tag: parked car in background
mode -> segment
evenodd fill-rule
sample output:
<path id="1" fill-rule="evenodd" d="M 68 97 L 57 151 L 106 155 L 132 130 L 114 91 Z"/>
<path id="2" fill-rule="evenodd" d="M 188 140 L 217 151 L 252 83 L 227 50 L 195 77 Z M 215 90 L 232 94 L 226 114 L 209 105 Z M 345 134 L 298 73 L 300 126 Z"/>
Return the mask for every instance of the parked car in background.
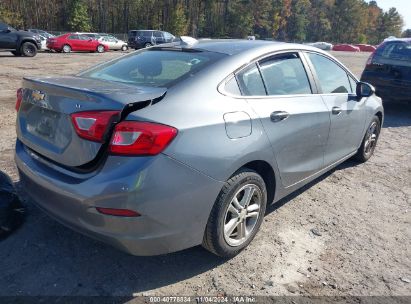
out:
<path id="1" fill-rule="evenodd" d="M 357 46 L 360 50 L 362 52 L 374 52 L 376 49 L 376 47 L 372 45 L 364 44 L 355 44 L 355 46 Z"/>
<path id="2" fill-rule="evenodd" d="M 361 77 L 361 81 L 366 81 L 375 86 L 377 95 L 381 96 L 384 101 L 392 101 L 411 102 L 411 38 L 391 39 L 384 42 L 372 53 L 367 62 Z"/>
<path id="3" fill-rule="evenodd" d="M 110 50 L 120 50 L 125 51 L 129 48 L 128 47 L 127 43 L 113 36 L 112 36 L 106 35 L 108 36 L 103 36 L 98 39 L 101 42 L 106 45 L 107 45 Z"/>
<path id="4" fill-rule="evenodd" d="M 332 47 L 333 52 L 334 51 L 339 51 L 356 52 L 360 52 L 360 48 L 356 46 L 349 44 L 337 44 Z"/>
<path id="5" fill-rule="evenodd" d="M 208 250 L 220 256 L 229 257 L 236 255 L 252 241 L 262 223 L 267 205 L 278 201 L 353 156 L 360 162 L 365 162 L 373 155 L 383 121 L 383 108 L 371 85 L 361 82 L 342 64 L 328 53 L 317 48 L 295 44 L 240 40 L 196 40 L 181 38 L 181 43 L 170 44 L 167 48 L 155 46 L 126 55 L 89 69 L 74 76 L 25 78 L 16 103 L 17 114 L 15 159 L 20 176 L 20 186 L 43 210 L 69 227 L 137 255 L 163 254 L 202 244 Z"/>
<path id="6" fill-rule="evenodd" d="M 46 39 L 49 38 L 55 37 L 55 35 L 49 33 L 43 30 L 35 29 L 28 29 L 27 31 L 40 35 L 46 38 Z"/>
<path id="7" fill-rule="evenodd" d="M 41 42 L 41 50 L 45 50 L 49 49 L 47 47 L 47 39 L 49 39 L 41 35 L 39 35 Z"/>
<path id="8" fill-rule="evenodd" d="M 333 46 L 333 44 L 325 42 L 315 42 L 313 43 L 308 43 L 306 44 L 323 50 L 331 50 Z"/>
<path id="9" fill-rule="evenodd" d="M 164 31 L 150 30 L 131 30 L 128 34 L 128 45 L 129 47 L 137 49 L 165 43 L 169 43 L 175 41 L 175 36 L 169 33 Z"/>
<path id="10" fill-rule="evenodd" d="M 56 37 L 47 39 L 47 48 L 54 50 L 58 52 L 68 53 L 72 51 L 85 51 L 102 53 L 108 50 L 108 46 L 105 44 L 99 41 L 84 35 L 73 33 L 69 33 Z"/>
<path id="11" fill-rule="evenodd" d="M 41 49 L 41 38 L 36 34 L 30 32 L 24 31 L 18 31 L 10 26 L 0 21 L 0 49 L 4 50 L 8 50 L 16 56 L 23 56 L 32 57 L 36 55 L 38 50 Z"/>

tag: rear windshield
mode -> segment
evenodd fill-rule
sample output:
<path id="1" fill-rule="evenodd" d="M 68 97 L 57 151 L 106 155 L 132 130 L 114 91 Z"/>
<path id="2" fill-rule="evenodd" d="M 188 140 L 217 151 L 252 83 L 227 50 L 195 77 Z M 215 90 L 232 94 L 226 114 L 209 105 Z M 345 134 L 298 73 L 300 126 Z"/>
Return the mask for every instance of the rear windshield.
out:
<path id="1" fill-rule="evenodd" d="M 195 50 L 186 51 L 179 49 L 172 50 L 170 49 L 154 49 L 142 50 L 98 66 L 79 75 L 79 76 L 105 80 L 127 83 L 138 85 L 160 87 L 169 87 L 186 78 L 191 76 L 209 66 L 227 55 L 218 53 L 203 51 L 193 51 Z"/>
<path id="2" fill-rule="evenodd" d="M 377 55 L 381 56 L 383 58 L 396 60 L 407 61 L 411 61 L 411 43 L 409 42 L 390 42 L 392 43 L 388 43 L 377 51 Z"/>

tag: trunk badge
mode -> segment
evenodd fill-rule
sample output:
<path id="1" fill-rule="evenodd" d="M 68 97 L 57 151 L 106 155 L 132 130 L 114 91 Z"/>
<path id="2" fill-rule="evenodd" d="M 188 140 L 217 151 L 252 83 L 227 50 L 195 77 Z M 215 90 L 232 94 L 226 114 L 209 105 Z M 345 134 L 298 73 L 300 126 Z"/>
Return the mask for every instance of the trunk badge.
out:
<path id="1" fill-rule="evenodd" d="M 37 101 L 41 101 L 45 100 L 45 93 L 42 92 L 38 90 L 34 90 L 31 95 L 32 95 L 33 100 Z"/>

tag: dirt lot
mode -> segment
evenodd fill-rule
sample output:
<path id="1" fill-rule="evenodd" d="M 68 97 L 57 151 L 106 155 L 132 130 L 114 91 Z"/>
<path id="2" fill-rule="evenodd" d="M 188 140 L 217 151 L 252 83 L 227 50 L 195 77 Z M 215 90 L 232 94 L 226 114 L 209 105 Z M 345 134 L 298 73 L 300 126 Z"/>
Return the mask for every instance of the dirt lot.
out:
<path id="1" fill-rule="evenodd" d="M 160 257 L 138 257 L 130 256 L 67 229 L 45 215 L 26 200 L 28 213 L 26 223 L 9 238 L 0 243 L 0 295 L 120 295 L 129 296 L 134 294 L 157 295 L 213 295 L 223 292 L 232 295 L 411 295 L 411 284 L 405 281 L 411 279 L 411 181 L 411 110 L 386 104 L 386 119 L 376 154 L 368 163 L 359 165 L 349 161 L 290 197 L 270 208 L 261 230 L 249 248 L 229 261 L 215 257 L 199 247 Z M 74 73 L 98 62 L 119 56 L 119 51 L 105 54 L 40 54 L 34 58 L 16 58 L 0 52 L 0 170 L 8 174 L 19 184 L 13 160 L 13 148 L 15 137 L 15 93 L 23 76 Z M 334 53 L 359 76 L 369 54 Z M 311 229 L 316 229 L 320 235 L 314 235 Z"/>

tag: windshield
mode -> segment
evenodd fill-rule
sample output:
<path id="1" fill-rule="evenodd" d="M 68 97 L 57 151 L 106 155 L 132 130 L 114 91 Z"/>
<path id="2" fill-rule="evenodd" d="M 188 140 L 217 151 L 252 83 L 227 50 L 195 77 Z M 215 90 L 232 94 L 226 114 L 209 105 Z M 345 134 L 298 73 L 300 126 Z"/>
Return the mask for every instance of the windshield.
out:
<path id="1" fill-rule="evenodd" d="M 169 87 L 182 80 L 193 75 L 227 55 L 218 53 L 204 51 L 173 49 L 159 49 L 153 48 L 136 52 L 99 66 L 78 75 L 80 76 L 105 80 L 122 82 L 146 86 L 165 87 Z"/>

